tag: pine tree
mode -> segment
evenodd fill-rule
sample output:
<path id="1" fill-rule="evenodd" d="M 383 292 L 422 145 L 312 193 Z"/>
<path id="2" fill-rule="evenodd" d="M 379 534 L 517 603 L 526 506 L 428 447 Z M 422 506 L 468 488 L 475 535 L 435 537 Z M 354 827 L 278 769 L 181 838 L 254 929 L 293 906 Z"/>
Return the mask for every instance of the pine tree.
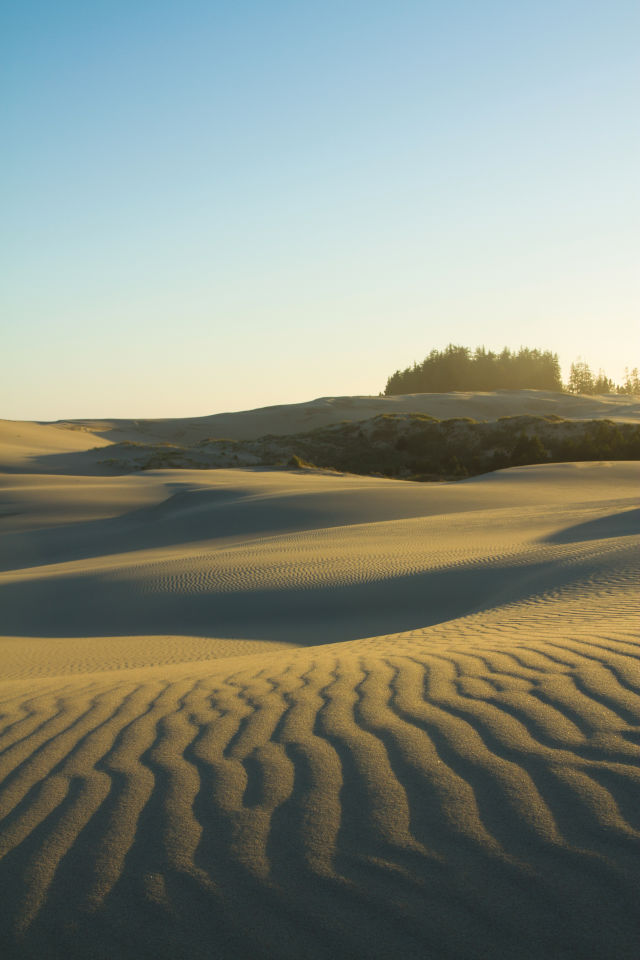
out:
<path id="1" fill-rule="evenodd" d="M 585 360 L 581 359 L 571 364 L 568 388 L 571 393 L 578 394 L 593 394 L 595 391 L 595 380 L 593 374 Z"/>

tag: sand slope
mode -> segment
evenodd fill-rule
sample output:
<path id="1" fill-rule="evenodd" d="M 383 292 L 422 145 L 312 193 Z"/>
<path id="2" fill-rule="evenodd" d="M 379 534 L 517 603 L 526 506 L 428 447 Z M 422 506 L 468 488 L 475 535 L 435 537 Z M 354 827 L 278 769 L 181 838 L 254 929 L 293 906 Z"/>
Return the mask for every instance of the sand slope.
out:
<path id="1" fill-rule="evenodd" d="M 7 958 L 270 958 L 636 958 L 640 941 L 640 661 L 637 614 L 640 532 L 638 463 L 527 466 L 454 484 L 412 484 L 368 478 L 262 471 L 171 471 L 103 478 L 6 473 L 0 481 L 0 945 Z"/>
<path id="2" fill-rule="evenodd" d="M 439 394 L 416 394 L 385 397 L 365 396 L 325 397 L 301 403 L 280 405 L 203 417 L 162 420 L 106 420 L 62 421 L 58 426 L 63 429 L 90 431 L 114 441 L 124 440 L 167 441 L 189 444 L 206 437 L 238 439 L 251 439 L 269 434 L 282 435 L 303 432 L 348 420 L 364 420 L 381 414 L 396 413 L 423 413 L 439 419 L 466 417 L 482 420 L 491 420 L 506 415 L 530 414 L 546 416 L 551 414 L 571 419 L 598 419 L 603 417 L 631 422 L 640 421 L 640 397 L 612 394 L 601 396 L 574 395 L 537 390 L 483 392 L 462 392 Z"/>
<path id="3" fill-rule="evenodd" d="M 606 419 L 635 423 L 640 422 L 640 398 L 626 395 L 582 396 L 536 390 L 419 394 L 385 397 L 326 397 L 310 401 L 200 417 L 167 419 L 111 419 L 65 420 L 52 423 L 36 423 L 0 420 L 0 471 L 61 474 L 114 472 L 105 467 L 110 445 L 123 443 L 142 444 L 171 443 L 188 446 L 208 438 L 250 440 L 269 435 L 283 436 L 305 432 L 346 421 L 361 421 L 383 414 L 419 413 L 442 419 L 465 417 L 481 420 L 495 420 L 500 417 L 524 414 L 559 417 L 578 420 Z M 126 451 L 118 448 L 118 461 L 126 459 Z"/>

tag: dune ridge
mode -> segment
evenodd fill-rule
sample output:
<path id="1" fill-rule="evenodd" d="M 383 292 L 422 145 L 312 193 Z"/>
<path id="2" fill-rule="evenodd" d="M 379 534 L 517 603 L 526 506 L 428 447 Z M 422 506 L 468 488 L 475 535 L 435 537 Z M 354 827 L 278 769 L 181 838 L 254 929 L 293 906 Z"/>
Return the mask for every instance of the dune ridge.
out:
<path id="1" fill-rule="evenodd" d="M 374 478 L 260 470 L 152 471 L 140 476 L 95 477 L 29 473 L 27 455 L 0 477 L 0 948 L 9 960 L 140 960 L 344 958 L 635 960 L 640 943 L 640 649 L 638 641 L 639 520 L 637 463 L 552 464 L 512 469 L 457 483 L 415 484 Z"/>

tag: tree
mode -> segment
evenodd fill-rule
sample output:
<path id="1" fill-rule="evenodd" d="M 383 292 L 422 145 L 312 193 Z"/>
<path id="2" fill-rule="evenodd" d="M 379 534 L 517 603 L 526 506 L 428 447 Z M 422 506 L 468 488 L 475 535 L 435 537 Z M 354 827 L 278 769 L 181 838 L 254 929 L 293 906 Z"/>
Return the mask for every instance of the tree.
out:
<path id="1" fill-rule="evenodd" d="M 629 371 L 629 369 L 625 367 L 625 379 L 622 385 L 617 387 L 617 392 L 619 393 L 632 394 L 630 395 L 640 394 L 640 377 L 638 368 L 636 367 Z"/>
<path id="2" fill-rule="evenodd" d="M 568 386 L 569 392 L 576 394 L 591 394 L 595 393 L 595 380 L 593 374 L 585 360 L 581 359 L 571 364 Z"/>
<path id="3" fill-rule="evenodd" d="M 432 350 L 421 363 L 416 363 L 404 370 L 397 370 L 389 377 L 385 390 L 385 395 L 422 392 L 427 393 L 446 392 L 459 390 L 486 391 L 501 389 L 539 389 L 560 391 L 562 387 L 560 369 L 557 355 L 550 352 L 522 347 L 515 353 L 506 347 L 498 354 L 479 346 L 473 352 L 467 347 L 450 343 L 443 351 Z"/>
<path id="4" fill-rule="evenodd" d="M 522 465 L 539 463 L 543 463 L 549 459 L 549 453 L 544 446 L 538 434 L 528 435 L 523 430 L 517 437 L 511 453 L 511 460 L 514 465 Z"/>
<path id="5" fill-rule="evenodd" d="M 594 394 L 603 394 L 615 392 L 616 386 L 613 380 L 607 377 L 603 370 L 599 368 L 598 376 L 594 383 Z"/>

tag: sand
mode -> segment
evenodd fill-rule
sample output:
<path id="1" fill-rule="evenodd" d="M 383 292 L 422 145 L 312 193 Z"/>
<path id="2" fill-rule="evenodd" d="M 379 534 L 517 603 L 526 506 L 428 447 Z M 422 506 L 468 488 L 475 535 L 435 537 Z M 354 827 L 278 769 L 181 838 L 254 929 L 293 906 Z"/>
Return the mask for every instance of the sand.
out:
<path id="1" fill-rule="evenodd" d="M 527 414 L 580 420 L 605 419 L 621 422 L 640 423 L 640 397 L 624 395 L 587 396 L 534 390 L 478 393 L 418 394 L 387 397 L 326 397 L 311 401 L 201 417 L 166 419 L 108 419 L 64 420 L 51 423 L 0 420 L 0 471 L 54 474 L 104 474 L 112 471 L 105 467 L 111 445 L 169 443 L 188 446 L 208 438 L 238 440 L 249 440 L 268 435 L 283 436 L 305 432 L 346 421 L 361 421 L 383 414 L 420 413 L 440 419 L 467 417 L 479 420 L 494 420 L 500 417 Z M 126 459 L 126 451 L 118 446 L 118 460 Z"/>
<path id="2" fill-rule="evenodd" d="M 516 468 L 456 483 L 423 484 L 299 471 L 150 471 L 141 475 L 79 476 L 66 472 L 75 455 L 115 428 L 5 424 L 0 493 L 0 953 L 5 958 L 197 960 L 201 958 L 456 958 L 637 958 L 640 948 L 640 658 L 638 616 L 640 463 L 553 464 Z M 59 472 L 42 472 L 47 457 L 58 458 Z"/>

